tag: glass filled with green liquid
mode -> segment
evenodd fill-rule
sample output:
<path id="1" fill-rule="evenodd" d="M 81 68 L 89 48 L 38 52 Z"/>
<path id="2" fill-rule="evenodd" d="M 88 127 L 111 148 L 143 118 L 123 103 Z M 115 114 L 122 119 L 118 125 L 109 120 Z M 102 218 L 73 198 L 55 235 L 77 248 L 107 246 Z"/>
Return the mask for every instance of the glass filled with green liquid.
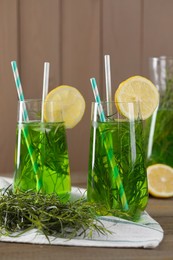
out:
<path id="1" fill-rule="evenodd" d="M 42 104 L 42 100 L 27 100 L 25 101 L 19 101 L 18 106 L 18 118 L 16 134 L 15 164 L 15 169 L 13 187 L 15 193 L 31 190 L 34 192 L 42 192 L 46 194 L 56 193 L 65 202 L 69 197 L 71 186 L 68 151 L 65 126 L 63 120 L 62 111 L 57 111 L 57 104 L 54 102 L 50 102 Z M 45 121 L 44 114 L 45 106 L 51 115 L 51 122 Z M 54 120 L 54 112 L 59 113 L 58 121 Z"/>
<path id="2" fill-rule="evenodd" d="M 147 206 L 148 198 L 148 189 L 146 172 L 145 161 L 143 130 L 143 123 L 140 114 L 140 108 L 138 103 L 126 103 L 125 105 L 129 113 L 129 117 L 124 117 L 120 112 L 118 103 L 110 102 L 102 102 L 101 104 L 104 114 L 105 120 L 102 120 L 100 116 L 101 113 L 99 103 L 92 103 L 90 142 L 89 165 L 87 192 L 87 197 L 88 201 L 97 203 L 101 205 L 100 215 L 113 215 L 135 221 L 138 220 L 141 214 Z"/>
<path id="3" fill-rule="evenodd" d="M 163 56 L 159 57 L 151 57 L 149 60 L 150 77 L 151 79 L 158 89 L 160 94 L 160 100 L 159 105 L 154 113 L 151 118 L 147 119 L 145 123 L 145 137 L 147 145 L 147 149 L 146 153 L 147 159 L 147 165 L 162 164 L 167 165 L 173 167 L 173 57 L 168 57 Z"/>

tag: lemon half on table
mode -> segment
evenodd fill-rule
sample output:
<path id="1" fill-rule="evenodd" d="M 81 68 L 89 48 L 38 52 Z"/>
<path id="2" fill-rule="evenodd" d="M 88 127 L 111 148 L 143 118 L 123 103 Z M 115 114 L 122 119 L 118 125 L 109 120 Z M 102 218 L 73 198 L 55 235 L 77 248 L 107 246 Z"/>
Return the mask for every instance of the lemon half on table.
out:
<path id="1" fill-rule="evenodd" d="M 81 93 L 75 88 L 71 86 L 66 85 L 62 85 L 57 87 L 50 92 L 48 94 L 46 97 L 44 107 L 44 118 L 46 122 L 59 121 L 61 121 L 61 117 L 63 116 L 63 120 L 65 123 L 65 127 L 68 128 L 72 128 L 77 125 L 82 118 L 84 114 L 85 108 L 85 101 Z M 48 105 L 50 101 L 56 102 L 55 103 L 53 111 L 53 112 L 49 105 Z M 62 113 L 64 115 L 61 115 L 61 111 Z"/>
<path id="2" fill-rule="evenodd" d="M 157 89 L 153 83 L 151 81 L 144 77 L 140 76 L 133 76 L 122 82 L 115 93 L 115 101 L 118 106 L 119 111 L 126 117 L 129 118 L 129 111 L 128 107 L 127 102 L 140 102 L 140 110 L 143 121 L 144 120 L 150 117 L 153 113 L 159 104 L 159 93 Z"/>
<path id="3" fill-rule="evenodd" d="M 150 194 L 155 197 L 162 198 L 166 198 L 173 197 L 173 168 L 169 166 L 162 164 L 156 164 L 149 166 L 147 169 L 148 185 L 148 189 Z"/>

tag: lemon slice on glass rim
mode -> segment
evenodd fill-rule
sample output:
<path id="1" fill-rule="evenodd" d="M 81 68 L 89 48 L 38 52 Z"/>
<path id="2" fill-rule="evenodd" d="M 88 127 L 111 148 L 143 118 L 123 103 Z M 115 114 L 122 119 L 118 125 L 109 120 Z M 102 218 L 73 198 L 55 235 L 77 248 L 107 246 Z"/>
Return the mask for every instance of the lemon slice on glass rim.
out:
<path id="1" fill-rule="evenodd" d="M 144 77 L 140 76 L 133 76 L 122 82 L 118 87 L 118 88 L 115 93 L 115 97 L 116 106 L 117 104 L 119 110 L 125 117 L 129 118 L 129 111 L 127 102 L 139 102 L 140 104 L 140 112 L 143 120 L 144 120 L 150 117 L 158 106 L 159 104 L 159 93 L 157 89 L 153 83 L 151 81 Z M 135 118 L 139 117 L 136 113 Z"/>
<path id="2" fill-rule="evenodd" d="M 149 193 L 153 196 L 156 197 L 164 198 L 173 197 L 173 168 L 164 164 L 155 164 L 153 165 L 152 165 L 147 168 L 148 186 Z"/>
<path id="3" fill-rule="evenodd" d="M 61 121 L 62 117 L 65 123 L 65 127 L 68 128 L 72 128 L 77 125 L 82 118 L 84 114 L 85 108 L 85 101 L 81 93 L 75 88 L 71 86 L 66 85 L 62 85 L 55 88 L 50 92 L 48 94 L 46 97 L 44 105 L 44 118 L 46 122 L 57 122 Z M 53 113 L 48 104 L 51 101 L 56 102 L 54 106 Z"/>

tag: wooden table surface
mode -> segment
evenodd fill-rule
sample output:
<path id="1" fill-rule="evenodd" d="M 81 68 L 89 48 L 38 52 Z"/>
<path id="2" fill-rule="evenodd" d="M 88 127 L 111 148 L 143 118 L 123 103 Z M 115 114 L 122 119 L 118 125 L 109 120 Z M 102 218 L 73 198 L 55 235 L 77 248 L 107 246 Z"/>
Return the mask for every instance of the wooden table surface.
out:
<path id="1" fill-rule="evenodd" d="M 154 249 L 146 249 L 138 248 L 140 249 L 129 248 L 101 248 L 79 247 L 75 247 L 44 245 L 21 244 L 19 243 L 8 243 L 0 242 L 0 260 L 41 260 L 45 259 L 52 260 L 68 260 L 66 259 L 75 260 L 79 259 L 82 260 L 90 259 L 88 260 L 109 260 L 118 259 L 129 260 L 127 259 L 140 260 L 146 259 L 148 260 L 152 259 L 163 260 L 173 260 L 173 198 L 169 199 L 155 199 L 150 197 L 149 202 L 147 207 L 147 211 L 162 227 L 164 231 L 164 239 L 158 247 Z M 80 180 L 78 177 L 73 184 L 82 187 L 86 187 L 85 182 Z"/>

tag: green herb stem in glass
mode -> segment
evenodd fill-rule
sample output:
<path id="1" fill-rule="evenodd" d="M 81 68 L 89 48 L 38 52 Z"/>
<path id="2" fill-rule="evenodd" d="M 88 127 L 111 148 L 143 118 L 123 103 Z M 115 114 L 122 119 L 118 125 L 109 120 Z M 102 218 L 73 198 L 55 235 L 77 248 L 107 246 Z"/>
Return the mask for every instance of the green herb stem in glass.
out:
<path id="1" fill-rule="evenodd" d="M 40 192 L 47 194 L 54 193 L 61 196 L 62 200 L 66 201 L 69 197 L 71 186 L 69 168 L 69 162 L 67 144 L 65 127 L 64 122 L 41 122 L 40 117 L 41 101 L 35 100 L 31 100 L 25 102 L 28 113 L 30 120 L 27 122 L 18 122 L 17 126 L 16 137 L 15 167 L 14 181 L 13 188 L 15 193 L 23 192 L 29 190 L 37 192 L 36 185 L 36 180 L 34 171 L 33 166 L 26 142 L 26 138 L 24 134 L 27 128 L 27 133 L 30 139 L 31 145 L 35 155 L 35 159 L 38 166 L 38 170 L 41 184 L 42 184 Z"/>
<path id="2" fill-rule="evenodd" d="M 134 221 L 138 219 L 148 203 L 148 192 L 144 153 L 143 138 L 143 124 L 141 119 L 130 120 L 120 115 L 116 108 L 114 103 L 110 104 L 114 109 L 112 116 L 106 117 L 106 122 L 100 122 L 99 117 L 95 120 L 93 119 L 94 110 L 97 106 L 93 103 L 91 124 L 90 147 L 89 164 L 88 181 L 87 194 L 88 200 L 103 205 L 103 210 L 97 214 L 105 215 L 108 214 L 123 217 Z M 116 162 L 125 192 L 129 208 L 126 212 L 123 210 L 118 189 L 113 182 L 114 181 L 110 173 L 111 172 L 109 158 L 107 154 L 107 150 L 105 148 L 105 142 L 110 143 L 110 135 L 111 137 L 112 151 L 113 157 Z M 105 115 L 107 115 L 106 109 L 107 105 L 103 102 L 102 104 L 104 109 Z"/>

